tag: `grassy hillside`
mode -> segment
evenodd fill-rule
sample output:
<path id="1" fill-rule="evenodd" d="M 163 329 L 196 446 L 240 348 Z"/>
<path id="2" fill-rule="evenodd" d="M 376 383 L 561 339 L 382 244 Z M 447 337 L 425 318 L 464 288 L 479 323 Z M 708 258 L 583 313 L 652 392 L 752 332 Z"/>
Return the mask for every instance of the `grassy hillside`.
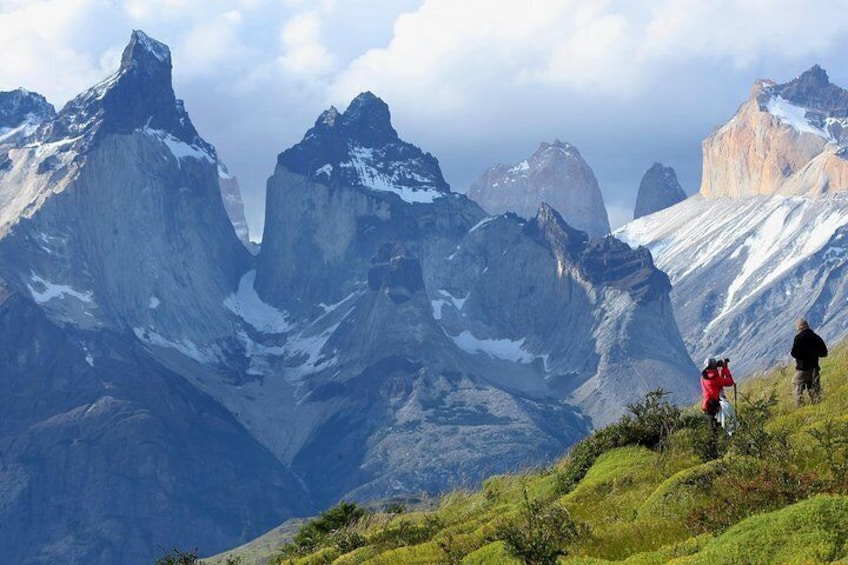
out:
<path id="1" fill-rule="evenodd" d="M 347 504 L 335 508 L 303 527 L 292 542 L 266 555 L 270 563 L 355 565 L 537 563 L 599 564 L 620 561 L 630 564 L 678 563 L 824 563 L 848 559 L 848 346 L 844 345 L 823 361 L 823 399 L 820 404 L 795 409 L 791 392 L 792 371 L 786 366 L 739 386 L 740 429 L 729 439 L 722 432 L 714 441 L 697 407 L 679 411 L 657 396 L 649 396 L 618 423 L 593 434 L 552 467 L 525 474 L 493 477 L 476 492 L 455 491 L 438 500 L 431 509 L 399 512 L 365 512 Z"/>

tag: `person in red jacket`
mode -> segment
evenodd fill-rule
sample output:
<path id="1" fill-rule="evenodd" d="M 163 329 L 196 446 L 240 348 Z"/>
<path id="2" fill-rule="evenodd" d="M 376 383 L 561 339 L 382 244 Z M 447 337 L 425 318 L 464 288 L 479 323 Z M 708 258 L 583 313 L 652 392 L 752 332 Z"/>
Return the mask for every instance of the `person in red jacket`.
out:
<path id="1" fill-rule="evenodd" d="M 709 358 L 705 361 L 705 365 L 701 375 L 701 385 L 703 397 L 701 408 L 703 412 L 707 415 L 711 429 L 715 429 L 717 424 L 716 416 L 720 408 L 720 404 L 719 400 L 724 387 L 733 386 L 735 383 L 729 368 L 729 359 L 726 359 L 718 361 L 714 358 Z"/>

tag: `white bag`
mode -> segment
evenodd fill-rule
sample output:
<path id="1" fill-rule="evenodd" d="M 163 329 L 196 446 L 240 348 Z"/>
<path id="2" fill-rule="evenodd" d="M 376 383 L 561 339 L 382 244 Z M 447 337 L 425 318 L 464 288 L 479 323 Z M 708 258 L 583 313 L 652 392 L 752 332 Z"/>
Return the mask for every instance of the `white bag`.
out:
<path id="1" fill-rule="evenodd" d="M 734 408 L 728 400 L 722 395 L 719 400 L 720 406 L 718 413 L 716 415 L 718 422 L 729 436 L 733 434 L 737 427 L 737 416 Z"/>

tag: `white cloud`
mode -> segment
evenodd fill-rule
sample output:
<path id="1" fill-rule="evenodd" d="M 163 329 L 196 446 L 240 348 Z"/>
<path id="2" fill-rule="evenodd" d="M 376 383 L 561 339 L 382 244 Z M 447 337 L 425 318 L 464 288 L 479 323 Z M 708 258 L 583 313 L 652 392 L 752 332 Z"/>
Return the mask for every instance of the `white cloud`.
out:
<path id="1" fill-rule="evenodd" d="M 389 45 L 363 53 L 338 77 L 332 92 L 333 100 L 348 99 L 363 89 L 374 88 L 398 98 L 417 95 L 424 89 L 445 107 L 469 104 L 492 92 L 537 86 L 632 96 L 651 83 L 663 65 L 698 60 L 723 61 L 742 67 L 766 58 L 813 56 L 826 50 L 848 32 L 848 18 L 841 17 L 847 7 L 844 0 L 810 2 L 795 0 L 719 0 L 711 3 L 700 0 L 557 0 L 529 3 L 524 0 L 464 0 L 425 0 L 417 11 L 398 17 Z"/>
<path id="2" fill-rule="evenodd" d="M 309 76 L 320 75 L 332 69 L 334 65 L 334 58 L 327 48 L 321 41 L 321 20 L 319 14 L 314 11 L 308 11 L 295 16 L 285 23 L 280 33 L 280 38 L 283 49 L 283 53 L 279 60 L 282 66 L 288 71 Z"/>
<path id="3" fill-rule="evenodd" d="M 0 89 L 11 89 L 20 86 L 48 94 L 52 102 L 59 105 L 78 92 L 103 78 L 100 66 L 103 47 L 93 48 L 96 43 L 108 42 L 111 35 L 109 21 L 119 20 L 118 13 L 109 2 L 94 0 L 41 0 L 26 2 L 4 2 L 0 16 L 0 50 L 5 54 L 0 60 Z"/>
<path id="4" fill-rule="evenodd" d="M 250 56 L 249 50 L 242 42 L 240 36 L 244 16 L 238 10 L 230 10 L 204 20 L 195 22 L 185 33 L 175 49 L 174 58 L 178 65 L 178 71 L 182 76 L 203 75 L 212 75 L 221 76 L 223 70 L 236 67 L 237 63 Z"/>
<path id="5" fill-rule="evenodd" d="M 811 1 L 785 0 L 719 0 L 708 2 L 693 0 L 664 0 L 653 7 L 651 19 L 644 28 L 640 56 L 643 61 L 684 60 L 694 57 L 722 58 L 741 67 L 761 58 L 814 56 L 829 48 L 839 36 L 848 32 L 848 20 L 843 16 L 848 6 L 844 0 L 815 0 Z"/>

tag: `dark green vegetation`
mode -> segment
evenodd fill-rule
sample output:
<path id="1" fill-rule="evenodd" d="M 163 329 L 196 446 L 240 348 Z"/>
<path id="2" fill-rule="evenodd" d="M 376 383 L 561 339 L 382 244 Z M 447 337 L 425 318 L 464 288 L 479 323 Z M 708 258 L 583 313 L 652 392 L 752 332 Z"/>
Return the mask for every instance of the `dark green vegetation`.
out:
<path id="1" fill-rule="evenodd" d="M 629 564 L 680 563 L 823 563 L 848 559 L 848 346 L 842 346 L 823 362 L 823 402 L 796 410 L 791 397 L 791 371 L 787 366 L 748 381 L 739 389 L 740 428 L 732 438 L 711 435 L 697 407 L 680 410 L 666 403 L 660 392 L 650 394 L 617 423 L 599 431 L 577 444 L 565 458 L 548 469 L 491 478 L 476 492 L 457 491 L 446 495 L 425 510 L 394 507 L 390 511 L 372 512 L 344 502 L 302 527 L 292 541 L 269 556 L 271 563 L 306 565 L 505 564 L 604 563 L 622 561 Z"/>

